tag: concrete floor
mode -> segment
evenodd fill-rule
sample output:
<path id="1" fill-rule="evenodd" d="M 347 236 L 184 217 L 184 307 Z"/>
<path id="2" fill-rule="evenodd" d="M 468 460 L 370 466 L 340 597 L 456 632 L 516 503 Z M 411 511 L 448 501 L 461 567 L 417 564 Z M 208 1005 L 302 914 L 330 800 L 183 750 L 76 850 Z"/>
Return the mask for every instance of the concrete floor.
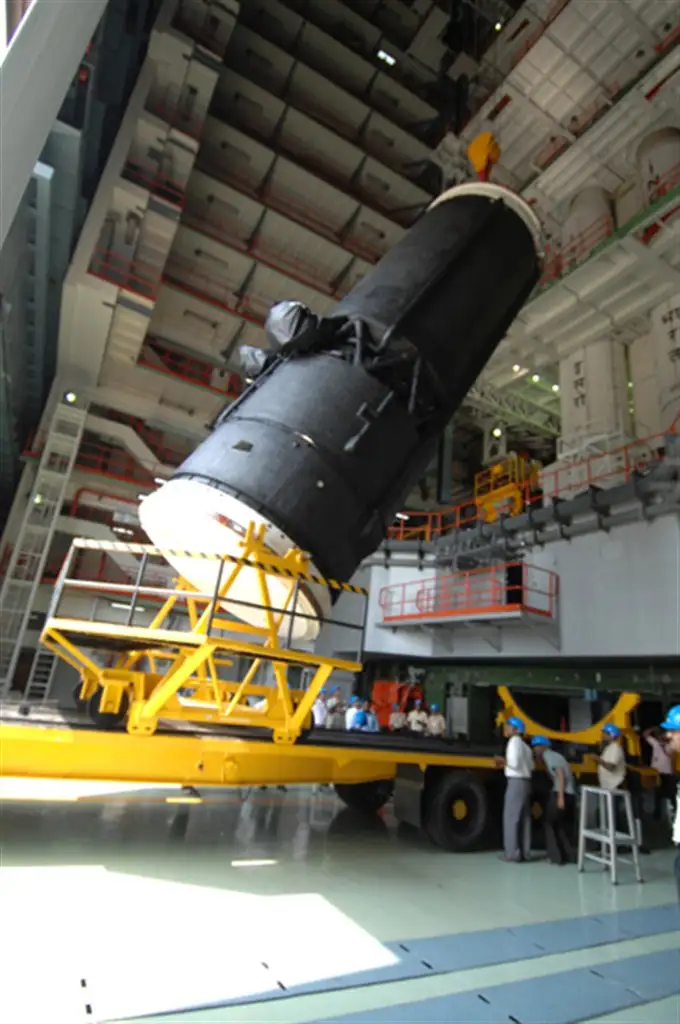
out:
<path id="1" fill-rule="evenodd" d="M 16 1024 L 70 1024 L 170 1011 L 200 1003 L 218 1003 L 225 967 L 240 968 L 245 950 L 257 959 L 275 958 L 292 985 L 387 964 L 383 943 L 659 905 L 674 901 L 671 848 L 644 859 L 646 884 L 639 886 L 627 872 L 616 889 L 596 866 L 582 875 L 541 862 L 525 866 L 503 865 L 493 853 L 451 856 L 431 846 L 417 832 L 397 827 L 388 815 L 366 823 L 342 807 L 329 790 L 227 791 L 205 795 L 202 804 L 177 802 L 177 791 L 119 790 L 110 793 L 104 786 L 4 782 L 0 788 L 0 974 L 0 1018 Z M 660 950 L 680 948 L 680 934 L 670 933 L 591 949 L 422 978 L 152 1018 L 177 1022 L 287 1022 L 297 1024 L 466 991 L 477 986 L 540 976 Z M 621 1024 L 680 1024 L 680 999 L 674 998 L 605 1018 Z"/>

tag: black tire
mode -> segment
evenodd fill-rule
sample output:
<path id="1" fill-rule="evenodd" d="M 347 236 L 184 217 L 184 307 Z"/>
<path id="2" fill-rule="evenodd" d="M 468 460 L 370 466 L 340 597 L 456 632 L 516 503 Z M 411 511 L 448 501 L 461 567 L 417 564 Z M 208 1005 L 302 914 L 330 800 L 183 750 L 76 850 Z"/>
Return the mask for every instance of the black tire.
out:
<path id="1" fill-rule="evenodd" d="M 433 781 L 432 793 L 425 792 L 423 812 L 423 828 L 433 843 L 452 852 L 465 852 L 479 847 L 488 832 L 490 820 L 490 801 L 485 783 L 472 773 L 449 771 Z"/>
<path id="2" fill-rule="evenodd" d="M 88 707 L 88 700 L 80 697 L 83 684 L 80 680 L 75 686 L 72 692 L 73 700 L 75 707 L 78 711 L 85 712 Z"/>
<path id="3" fill-rule="evenodd" d="M 338 797 L 351 809 L 368 814 L 376 814 L 392 797 L 394 786 L 394 780 L 379 780 L 379 781 L 351 784 L 335 784 L 334 789 Z"/>
<path id="4" fill-rule="evenodd" d="M 91 697 L 87 705 L 88 715 L 96 727 L 103 730 L 111 730 L 117 728 L 126 718 L 129 708 L 129 696 L 127 692 L 123 692 L 118 712 L 114 713 L 100 711 L 100 704 L 103 690 L 98 689 L 95 694 Z"/>

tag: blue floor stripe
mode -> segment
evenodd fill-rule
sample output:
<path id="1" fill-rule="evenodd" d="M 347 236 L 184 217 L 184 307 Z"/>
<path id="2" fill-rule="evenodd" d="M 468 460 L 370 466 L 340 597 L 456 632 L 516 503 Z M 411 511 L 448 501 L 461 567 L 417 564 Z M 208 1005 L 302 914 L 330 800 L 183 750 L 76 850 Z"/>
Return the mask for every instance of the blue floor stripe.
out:
<path id="1" fill-rule="evenodd" d="M 557 920 L 508 928 L 454 934 L 386 944 L 386 948 L 399 959 L 397 963 L 389 967 L 321 979 L 301 985 L 287 985 L 284 971 L 276 979 L 286 988 L 275 996 L 307 994 L 336 989 L 342 989 L 483 967 L 579 950 L 616 942 L 643 938 L 680 929 L 680 905 L 672 904 L 594 916 Z"/>
<path id="2" fill-rule="evenodd" d="M 490 987 L 478 990 L 330 1018 L 317 1024 L 411 1024 L 451 1024 L 456 1021 L 470 1024 L 574 1024 L 625 1009 L 680 994 L 680 949 L 673 949 L 580 969 Z"/>

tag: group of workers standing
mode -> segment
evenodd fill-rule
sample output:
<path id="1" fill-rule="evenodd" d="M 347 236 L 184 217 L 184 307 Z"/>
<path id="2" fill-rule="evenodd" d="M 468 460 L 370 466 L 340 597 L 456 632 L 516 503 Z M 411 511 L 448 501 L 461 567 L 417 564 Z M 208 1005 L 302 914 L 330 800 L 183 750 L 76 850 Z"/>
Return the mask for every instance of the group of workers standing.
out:
<path id="1" fill-rule="evenodd" d="M 339 688 L 335 687 L 328 693 L 323 689 L 313 707 L 313 716 L 315 728 L 378 733 L 381 729 L 375 710 L 370 700 L 362 700 L 357 696 L 352 696 L 346 704 Z M 430 704 L 428 711 L 424 708 L 422 700 L 416 699 L 411 710 L 406 712 L 399 703 L 393 704 L 389 720 L 389 732 L 399 734 L 410 734 L 434 737 L 443 737 L 446 731 L 446 721 L 437 704 Z"/>
<path id="2" fill-rule="evenodd" d="M 532 779 L 534 767 L 545 767 L 552 784 L 544 819 L 546 847 L 549 860 L 558 865 L 574 862 L 575 856 L 572 840 L 574 826 L 576 789 L 573 774 L 565 757 L 552 748 L 551 740 L 544 736 L 533 736 L 530 746 L 526 739 L 526 725 L 519 717 L 510 717 L 505 725 L 507 743 L 504 757 L 497 759 L 505 774 L 506 784 L 503 814 L 503 860 L 510 863 L 520 863 L 531 859 L 531 809 Z M 659 773 L 660 783 L 657 793 L 657 811 L 665 799 L 671 805 L 673 821 L 673 842 L 677 848 L 675 872 L 680 899 L 680 791 L 674 771 L 675 760 L 680 753 L 680 704 L 670 710 L 658 729 L 648 730 L 642 735 L 652 749 L 652 765 Z M 601 748 L 597 758 L 599 788 L 611 791 L 628 787 L 628 769 L 621 730 L 609 722 L 603 727 Z"/>

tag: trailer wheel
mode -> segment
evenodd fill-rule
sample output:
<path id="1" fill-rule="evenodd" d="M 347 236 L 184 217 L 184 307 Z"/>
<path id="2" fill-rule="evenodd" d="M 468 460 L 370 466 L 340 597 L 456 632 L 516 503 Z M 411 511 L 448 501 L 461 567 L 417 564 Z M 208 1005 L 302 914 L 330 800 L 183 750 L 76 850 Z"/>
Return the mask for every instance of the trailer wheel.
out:
<path id="1" fill-rule="evenodd" d="M 351 784 L 335 784 L 334 789 L 338 797 L 351 809 L 370 814 L 376 814 L 389 800 L 393 794 L 394 786 L 394 780 L 381 780 L 370 782 Z"/>
<path id="2" fill-rule="evenodd" d="M 86 712 L 88 705 L 88 698 L 84 699 L 80 697 L 83 684 L 80 680 L 75 686 L 72 692 L 73 700 L 76 710 Z"/>
<path id="3" fill-rule="evenodd" d="M 89 716 L 96 727 L 103 730 L 110 730 L 114 729 L 125 720 L 129 709 L 129 695 L 125 690 L 122 694 L 118 711 L 114 713 L 100 711 L 100 705 L 103 689 L 98 689 L 89 700 L 87 707 Z"/>
<path id="4" fill-rule="evenodd" d="M 431 795 L 426 793 L 423 811 L 423 825 L 428 836 L 436 845 L 453 852 L 464 852 L 475 848 L 481 841 L 487 831 L 489 823 L 489 799 L 485 785 L 471 773 L 450 772 L 435 781 Z"/>

